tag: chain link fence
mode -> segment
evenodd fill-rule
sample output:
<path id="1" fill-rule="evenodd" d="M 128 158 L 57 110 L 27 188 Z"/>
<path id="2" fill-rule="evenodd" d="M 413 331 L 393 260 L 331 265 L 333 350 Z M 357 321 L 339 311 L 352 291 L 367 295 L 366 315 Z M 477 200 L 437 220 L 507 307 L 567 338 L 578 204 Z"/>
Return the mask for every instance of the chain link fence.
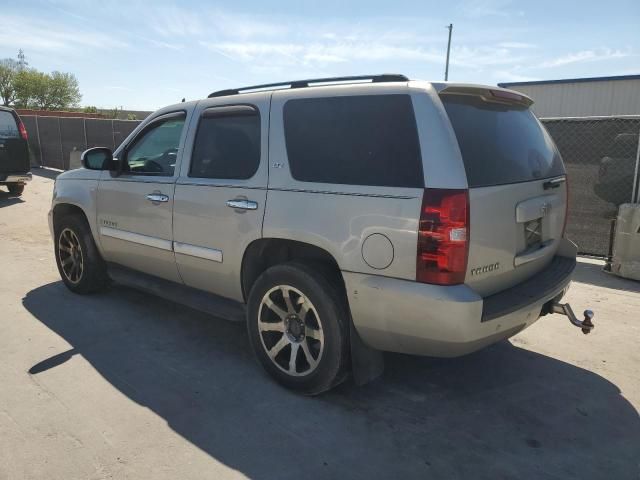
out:
<path id="1" fill-rule="evenodd" d="M 604 256 L 609 253 L 611 221 L 615 219 L 619 204 L 638 202 L 640 186 L 639 151 L 640 117 L 625 117 L 546 118 L 541 120 L 555 141 L 563 157 L 569 177 L 569 219 L 566 233 L 578 246 L 581 253 Z M 23 121 L 29 133 L 29 141 L 33 164 L 68 170 L 71 151 L 81 151 L 96 146 L 105 146 L 115 149 L 141 121 L 93 119 L 57 117 L 22 116 Z"/>
<path id="2" fill-rule="evenodd" d="M 88 148 L 102 146 L 114 149 L 134 130 L 141 121 L 127 120 L 116 120 L 64 117 L 38 116 L 21 116 L 29 135 L 29 142 L 32 164 L 61 169 L 69 169 L 71 151 L 83 151 Z"/>
<path id="3" fill-rule="evenodd" d="M 577 244 L 581 253 L 600 256 L 605 256 L 609 253 L 611 222 L 616 217 L 619 205 L 623 203 L 633 203 L 638 201 L 638 186 L 639 182 L 638 157 L 640 150 L 640 117 L 630 117 L 545 118 L 541 120 L 553 138 L 561 153 L 567 170 L 569 182 L 569 220 L 567 226 L 567 236 Z"/>

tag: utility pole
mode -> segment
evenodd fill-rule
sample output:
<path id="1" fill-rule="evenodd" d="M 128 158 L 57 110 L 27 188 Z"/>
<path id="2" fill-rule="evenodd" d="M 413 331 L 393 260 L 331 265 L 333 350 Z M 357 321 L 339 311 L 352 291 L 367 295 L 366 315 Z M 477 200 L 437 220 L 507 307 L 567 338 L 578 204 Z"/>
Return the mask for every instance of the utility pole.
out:
<path id="1" fill-rule="evenodd" d="M 445 76 L 443 80 L 448 81 L 449 60 L 450 56 L 451 38 L 452 34 L 453 24 L 449 24 L 449 25 L 445 27 L 449 30 L 448 35 L 448 41 L 446 57 Z"/>

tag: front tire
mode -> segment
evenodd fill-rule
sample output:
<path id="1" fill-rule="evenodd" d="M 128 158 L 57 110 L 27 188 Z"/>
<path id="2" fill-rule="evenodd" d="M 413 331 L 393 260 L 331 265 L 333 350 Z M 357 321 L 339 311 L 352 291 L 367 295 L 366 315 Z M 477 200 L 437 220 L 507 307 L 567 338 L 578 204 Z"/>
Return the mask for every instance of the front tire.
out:
<path id="1" fill-rule="evenodd" d="M 61 277 L 67 288 L 76 293 L 83 294 L 98 292 L 106 288 L 108 284 L 108 278 L 106 266 L 96 247 L 89 227 L 85 219 L 78 215 L 70 215 L 62 218 L 55 226 L 55 253 L 57 266 Z"/>
<path id="2" fill-rule="evenodd" d="M 339 291 L 328 279 L 309 266 L 292 262 L 271 267 L 258 278 L 249 295 L 247 317 L 249 336 L 253 350 L 261 364 L 276 381 L 288 388 L 304 394 L 315 395 L 330 389 L 345 378 L 344 373 L 348 364 L 348 315 L 346 303 Z"/>
<path id="3" fill-rule="evenodd" d="M 9 193 L 15 196 L 20 196 L 24 193 L 25 185 L 23 184 L 8 184 L 7 186 Z"/>

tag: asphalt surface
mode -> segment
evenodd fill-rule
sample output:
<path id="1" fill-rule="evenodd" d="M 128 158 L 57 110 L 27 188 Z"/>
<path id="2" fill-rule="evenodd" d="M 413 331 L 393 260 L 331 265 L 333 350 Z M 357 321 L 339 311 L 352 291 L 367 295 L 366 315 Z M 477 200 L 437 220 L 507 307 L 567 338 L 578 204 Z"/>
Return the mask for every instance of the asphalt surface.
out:
<path id="1" fill-rule="evenodd" d="M 55 171 L 34 170 L 34 179 L 20 200 L 0 191 L 0 479 L 270 479 L 352 478 L 595 479 L 640 479 L 640 284 L 604 274 L 598 261 L 581 260 L 568 298 L 577 312 L 589 306 L 595 310 L 596 331 L 586 337 L 562 316 L 547 316 L 518 336 L 465 358 L 445 360 L 387 354 L 384 377 L 360 389 L 349 382 L 318 398 L 304 398 L 274 385 L 252 357 L 243 324 L 228 323 L 148 295 L 117 286 L 102 294 L 82 297 L 69 292 L 58 278 L 46 221 Z"/>

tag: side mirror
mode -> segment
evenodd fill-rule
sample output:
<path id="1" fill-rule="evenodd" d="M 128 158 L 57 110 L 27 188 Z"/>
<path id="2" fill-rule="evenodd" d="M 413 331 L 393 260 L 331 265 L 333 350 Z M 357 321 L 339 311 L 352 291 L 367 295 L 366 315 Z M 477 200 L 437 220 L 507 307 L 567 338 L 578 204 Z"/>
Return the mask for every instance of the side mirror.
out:
<path id="1" fill-rule="evenodd" d="M 109 170 L 114 168 L 113 155 L 111 149 L 104 147 L 94 147 L 83 152 L 81 156 L 82 167 L 93 170 Z"/>

